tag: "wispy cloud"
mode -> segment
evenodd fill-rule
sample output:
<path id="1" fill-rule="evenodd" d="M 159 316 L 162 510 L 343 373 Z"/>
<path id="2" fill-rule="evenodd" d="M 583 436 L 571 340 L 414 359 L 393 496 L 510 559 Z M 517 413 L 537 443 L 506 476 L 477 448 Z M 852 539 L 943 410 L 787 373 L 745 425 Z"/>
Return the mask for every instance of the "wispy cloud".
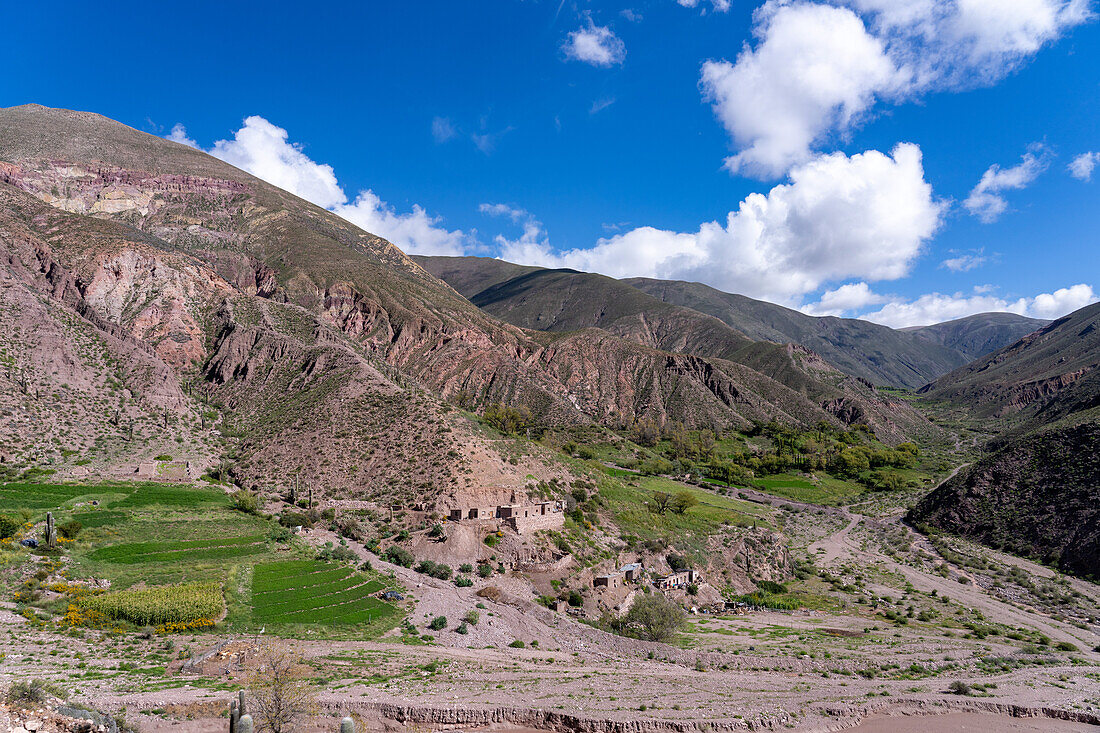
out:
<path id="1" fill-rule="evenodd" d="M 1008 203 L 1003 195 L 1004 191 L 1024 189 L 1048 168 L 1050 154 L 1040 145 L 1033 145 L 1030 152 L 1026 153 L 1019 164 L 1003 169 L 996 164 L 990 166 L 985 172 L 978 183 L 963 202 L 968 211 L 984 223 L 993 223 L 1008 209 Z"/>

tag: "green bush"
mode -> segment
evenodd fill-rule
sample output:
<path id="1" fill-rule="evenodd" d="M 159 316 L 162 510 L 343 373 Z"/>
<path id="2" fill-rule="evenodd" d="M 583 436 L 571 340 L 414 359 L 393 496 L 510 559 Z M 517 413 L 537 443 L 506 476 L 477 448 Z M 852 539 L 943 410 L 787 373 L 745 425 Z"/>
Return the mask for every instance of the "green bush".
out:
<path id="1" fill-rule="evenodd" d="M 464 563 L 459 566 L 459 572 L 466 574 L 471 574 L 474 569 L 472 564 L 468 563 Z"/>
<path id="2" fill-rule="evenodd" d="M 567 601 L 570 606 L 575 607 L 580 607 L 584 605 L 584 598 L 580 591 L 575 589 L 570 591 Z"/>
<path id="3" fill-rule="evenodd" d="M 471 587 L 473 584 L 473 580 L 466 576 L 459 575 L 455 579 L 455 585 L 458 587 Z"/>
<path id="4" fill-rule="evenodd" d="M 12 684 L 7 693 L 5 699 L 8 704 L 17 707 L 37 706 L 46 704 L 51 696 L 65 697 L 59 690 L 47 682 L 39 679 L 34 679 L 27 681 L 17 681 Z"/>
<path id="5" fill-rule="evenodd" d="M 474 610 L 469 610 L 464 616 L 463 621 L 468 624 L 474 626 L 478 624 L 480 617 L 478 611 Z"/>
<path id="6" fill-rule="evenodd" d="M 652 641 L 668 641 L 684 623 L 685 613 L 679 605 L 660 594 L 650 594 L 637 599 L 623 619 L 625 626 L 634 630 L 641 638 Z"/>
<path id="7" fill-rule="evenodd" d="M 455 629 L 456 633 L 464 635 L 468 634 L 468 628 L 467 624 L 463 622 Z"/>
<path id="8" fill-rule="evenodd" d="M 13 537 L 19 529 L 21 525 L 20 520 L 16 517 L 6 514 L 0 514 L 0 538 L 6 538 Z"/>
<path id="9" fill-rule="evenodd" d="M 404 567 L 411 567 L 415 561 L 415 557 L 407 549 L 397 546 L 392 546 L 386 550 L 385 559 L 394 564 Z"/>
<path id="10" fill-rule="evenodd" d="M 492 567 L 487 564 L 479 564 L 477 572 L 480 578 L 487 578 L 491 576 L 493 572 Z"/>
<path id="11" fill-rule="evenodd" d="M 434 631 L 439 631 L 445 629 L 448 624 L 447 618 L 444 616 L 438 616 L 433 618 L 429 625 L 429 628 Z"/>
<path id="12" fill-rule="evenodd" d="M 57 531 L 60 536 L 66 539 L 75 539 L 79 534 L 83 528 L 83 526 L 81 522 L 75 519 L 70 519 L 70 520 L 57 525 Z"/>
<path id="13" fill-rule="evenodd" d="M 513 641 L 507 646 L 513 648 L 517 648 L 519 649 L 526 648 L 526 644 L 521 640 L 517 639 Z"/>
<path id="14" fill-rule="evenodd" d="M 955 681 L 950 684 L 948 689 L 952 694 L 961 695 L 969 695 L 971 692 L 971 686 L 962 681 Z"/>
<path id="15" fill-rule="evenodd" d="M 241 489 L 234 493 L 232 499 L 233 508 L 239 511 L 249 514 L 258 514 L 260 509 L 259 500 L 255 494 L 245 489 Z"/>

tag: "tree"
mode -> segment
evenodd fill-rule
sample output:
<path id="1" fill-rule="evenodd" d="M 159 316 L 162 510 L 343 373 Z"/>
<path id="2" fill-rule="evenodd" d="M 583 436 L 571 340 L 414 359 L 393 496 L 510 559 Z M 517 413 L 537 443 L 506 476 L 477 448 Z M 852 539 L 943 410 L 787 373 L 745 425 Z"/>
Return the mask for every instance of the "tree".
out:
<path id="1" fill-rule="evenodd" d="M 316 690 L 308 681 L 307 675 L 311 672 L 311 668 L 299 662 L 286 646 L 278 642 L 265 640 L 260 646 L 258 657 L 259 665 L 249 677 L 249 686 L 252 697 L 252 713 L 260 729 L 280 733 L 294 729 L 298 720 L 314 713 Z"/>
<path id="2" fill-rule="evenodd" d="M 653 419 L 647 418 L 636 423 L 634 430 L 636 442 L 640 445 L 647 447 L 652 447 L 656 445 L 660 438 L 660 428 Z"/>
<path id="3" fill-rule="evenodd" d="M 657 491 L 652 496 L 651 501 L 648 505 L 651 511 L 658 514 L 662 514 L 667 511 L 672 501 L 672 496 L 665 492 Z"/>
<path id="4" fill-rule="evenodd" d="M 672 499 L 670 503 L 670 508 L 675 512 L 679 514 L 683 514 L 689 509 L 699 503 L 698 499 L 691 491 L 679 491 Z"/>
<path id="5" fill-rule="evenodd" d="M 511 435 L 517 435 L 533 426 L 533 418 L 531 412 L 526 406 L 512 407 L 497 403 L 489 406 L 485 409 L 483 417 L 485 421 L 500 432 Z"/>
<path id="6" fill-rule="evenodd" d="M 679 605 L 660 594 L 654 593 L 638 598 L 624 617 L 624 624 L 637 632 L 641 638 L 652 641 L 668 641 L 684 623 L 685 613 Z"/>

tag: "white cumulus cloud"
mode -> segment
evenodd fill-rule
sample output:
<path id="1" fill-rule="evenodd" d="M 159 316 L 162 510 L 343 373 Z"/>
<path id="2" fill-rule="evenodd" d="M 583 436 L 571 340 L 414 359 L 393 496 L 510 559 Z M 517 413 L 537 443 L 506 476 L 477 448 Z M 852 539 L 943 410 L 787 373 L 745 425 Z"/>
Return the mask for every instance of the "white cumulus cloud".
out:
<path id="1" fill-rule="evenodd" d="M 625 44 L 607 27 L 594 25 L 590 19 L 586 27 L 570 32 L 562 47 L 566 57 L 596 66 L 606 67 L 621 64 L 625 58 L 626 53 Z"/>
<path id="2" fill-rule="evenodd" d="M 990 223 L 996 220 L 1007 210 L 1008 204 L 1003 195 L 1003 191 L 1023 189 L 1037 178 L 1048 166 L 1048 157 L 1041 147 L 1032 146 L 1035 151 L 1025 154 L 1018 165 L 1003 169 L 996 164 L 989 167 L 964 201 L 964 205 L 970 213 L 976 216 L 984 223 Z"/>
<path id="3" fill-rule="evenodd" d="M 834 0 L 830 3 L 801 0 L 767 0 L 754 16 L 755 44 L 742 50 L 734 63 L 716 59 L 703 64 L 700 85 L 738 151 L 726 161 L 730 170 L 769 179 L 781 176 L 788 167 L 808 159 L 830 136 L 847 132 L 873 112 L 880 101 L 897 102 L 914 99 L 930 91 L 991 85 L 1031 59 L 1041 48 L 1092 17 L 1088 0 Z"/>
<path id="4" fill-rule="evenodd" d="M 934 198 L 931 187 L 924 179 L 920 148 L 912 144 L 899 144 L 890 156 L 874 150 L 848 157 L 842 153 L 821 156 L 790 171 L 790 182 L 773 187 L 767 194 L 750 194 L 723 222 L 706 222 L 695 232 L 675 232 L 643 226 L 599 241 L 591 248 L 554 252 L 540 226 L 518 240 L 501 242 L 501 258 L 511 261 L 550 267 L 566 267 L 618 277 L 637 276 L 701 281 L 727 291 L 798 305 L 805 294 L 818 289 L 823 283 L 851 278 L 889 280 L 905 276 L 927 240 L 939 226 L 943 205 Z"/>
<path id="5" fill-rule="evenodd" d="M 729 170 L 768 178 L 781 176 L 791 165 L 810 159 L 812 149 L 832 128 L 846 129 L 864 114 L 880 94 L 892 94 L 906 85 L 906 77 L 890 60 L 881 41 L 869 34 L 860 18 L 850 9 L 816 4 L 804 3 L 765 8 L 758 13 L 756 33 L 761 40 L 754 48 L 745 48 L 734 64 L 727 61 L 709 61 L 703 64 L 701 84 L 717 115 L 741 151 L 726 160 Z"/>
<path id="6" fill-rule="evenodd" d="M 1090 285 L 1082 283 L 1050 292 L 1009 300 L 985 292 L 945 294 L 929 293 L 910 301 L 894 299 L 875 312 L 862 314 L 860 318 L 896 328 L 925 325 L 951 320 L 985 312 L 1009 312 L 1040 319 L 1054 319 L 1100 300 L 1097 294 Z"/>
<path id="7" fill-rule="evenodd" d="M 845 284 L 835 289 L 826 291 L 818 302 L 804 306 L 800 309 L 809 315 L 822 316 L 840 316 L 853 311 L 860 310 L 868 306 L 887 302 L 890 298 L 874 293 L 866 282 Z"/>
<path id="8" fill-rule="evenodd" d="M 166 139 L 189 146 L 196 149 L 199 147 L 196 141 L 188 136 L 185 126 L 181 123 L 177 123 L 173 127 L 170 132 L 166 137 Z"/>
<path id="9" fill-rule="evenodd" d="M 440 225 L 440 220 L 429 215 L 421 206 L 413 204 L 411 212 L 399 213 L 370 190 L 361 191 L 350 204 L 331 166 L 315 162 L 304 153 L 300 145 L 289 141 L 288 132 L 259 116 L 249 116 L 231 140 L 218 140 L 207 152 L 263 180 L 335 213 L 369 232 L 386 239 L 410 254 L 458 255 L 463 253 L 472 238 L 460 230 L 448 230 Z M 182 125 L 176 125 L 168 138 L 198 147 L 187 135 Z"/>
<path id="10" fill-rule="evenodd" d="M 1072 176 L 1077 179 L 1086 182 L 1090 181 L 1095 168 L 1100 162 L 1100 152 L 1085 152 L 1073 158 L 1069 164 L 1068 169 Z"/>

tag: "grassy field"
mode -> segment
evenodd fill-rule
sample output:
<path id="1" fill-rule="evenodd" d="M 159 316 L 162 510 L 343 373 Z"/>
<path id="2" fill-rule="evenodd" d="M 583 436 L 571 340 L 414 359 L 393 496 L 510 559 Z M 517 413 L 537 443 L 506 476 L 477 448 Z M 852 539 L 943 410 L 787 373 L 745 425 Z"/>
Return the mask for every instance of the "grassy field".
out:
<path id="1" fill-rule="evenodd" d="M 837 505 L 847 503 L 854 500 L 866 491 L 864 487 L 854 482 L 845 481 L 825 474 L 816 474 L 811 482 L 804 477 L 787 474 L 778 474 L 761 478 L 754 479 L 753 483 L 766 493 L 795 501 L 823 505 Z"/>
<path id="2" fill-rule="evenodd" d="M 399 623 L 404 611 L 375 597 L 385 586 L 380 576 L 356 572 L 352 567 L 313 561 L 315 551 L 283 533 L 274 533 L 275 521 L 233 509 L 228 495 L 220 488 L 148 483 L 46 484 L 0 484 L 0 512 L 18 518 L 23 528 L 42 521 L 50 510 L 59 526 L 75 518 L 81 530 L 54 551 L 36 550 L 40 554 L 63 556 L 66 582 L 92 578 L 110 581 L 111 593 L 57 598 L 47 594 L 29 602 L 40 610 L 64 616 L 74 601 L 84 613 L 128 624 L 178 627 L 195 622 L 207 624 L 229 610 L 221 625 L 240 631 L 276 626 L 293 635 L 296 629 L 310 627 L 310 634 L 334 632 L 366 639 Z M 8 539 L 5 552 L 11 562 L 30 562 L 31 551 Z M 35 599 L 48 583 L 32 582 L 19 587 L 21 600 Z"/>
<path id="3" fill-rule="evenodd" d="M 624 535 L 633 535 L 644 541 L 658 539 L 672 543 L 684 551 L 702 557 L 708 537 L 720 531 L 724 526 L 745 527 L 757 526 L 773 528 L 770 508 L 726 496 L 661 477 L 633 477 L 628 481 L 608 479 L 600 483 L 599 494 L 608 504 L 616 523 Z M 697 504 L 682 514 L 671 511 L 660 514 L 651 511 L 645 506 L 656 491 L 672 494 L 687 492 L 697 499 Z"/>

